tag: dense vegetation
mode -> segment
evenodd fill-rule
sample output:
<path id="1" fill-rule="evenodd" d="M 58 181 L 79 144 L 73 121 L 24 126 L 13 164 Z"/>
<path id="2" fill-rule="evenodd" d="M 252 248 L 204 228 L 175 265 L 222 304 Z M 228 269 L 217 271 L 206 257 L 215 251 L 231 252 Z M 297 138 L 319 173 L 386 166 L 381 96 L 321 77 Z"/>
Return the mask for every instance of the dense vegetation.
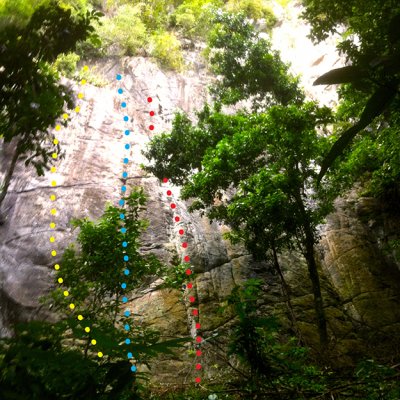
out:
<path id="1" fill-rule="evenodd" d="M 307 100 L 299 83 L 266 38 L 254 29 L 254 19 L 265 18 L 268 32 L 276 22 L 268 3 L 261 0 L 144 0 L 140 2 L 126 0 L 0 1 L 0 133 L 5 143 L 16 141 L 15 152 L 2 186 L 0 205 L 4 199 L 17 161 L 23 159 L 26 165 L 33 164 L 40 176 L 51 165 L 54 148 L 46 145 L 54 139 L 50 131 L 59 116 L 74 104 L 73 94 L 60 81 L 60 74 L 80 80 L 79 61 L 99 57 L 150 56 L 166 68 L 184 70 L 183 43 L 207 41 L 205 54 L 209 70 L 220 77 L 211 89 L 214 101 L 198 111 L 196 122 L 183 113 L 176 113 L 171 131 L 154 137 L 144 154 L 151 163 L 142 167 L 148 172 L 182 186 L 182 199 L 192 199 L 190 211 L 198 211 L 232 228 L 226 236 L 234 243 L 243 243 L 256 260 L 269 261 L 280 279 L 290 313 L 290 328 L 285 328 L 276 316 L 261 314 L 258 301 L 263 281 L 251 279 L 241 287 L 235 287 L 224 306 L 237 320 L 235 327 L 223 332 L 222 355 L 226 370 L 219 382 L 161 395 L 146 386 L 140 366 L 182 344 L 187 338 L 164 341 L 160 334 L 135 321 L 128 309 L 120 316 L 124 304 L 123 289 L 138 289 L 163 276 L 164 286 L 181 288 L 185 268 L 178 259 L 174 268 L 162 264 L 156 257 L 140 255 L 140 236 L 147 224 L 138 216 L 145 204 L 144 191 L 134 188 L 120 203 L 126 207 L 122 226 L 121 208 L 109 206 L 99 221 L 77 220 L 71 222 L 79 231 L 77 245 L 66 248 L 54 275 L 57 288 L 42 300 L 57 313 L 58 322 L 32 322 L 15 327 L 15 337 L 0 341 L 0 397 L 6 399 L 222 399 L 345 399 L 394 400 L 400 398 L 399 360 L 357 359 L 349 368 L 339 369 L 331 362 L 332 351 L 314 246 L 318 239 L 318 226 L 333 208 L 333 200 L 357 183 L 365 193 L 398 206 L 400 164 L 399 115 L 400 49 L 400 7 L 397 1 L 304 1 L 304 18 L 312 25 L 312 37 L 317 43 L 336 31 L 342 38 L 338 46 L 351 65 L 324 74 L 315 84 L 339 84 L 340 104 L 336 111 Z M 301 341 L 279 257 L 287 251 L 300 253 L 306 262 L 314 301 L 314 323 L 320 344 L 308 349 Z M 223 112 L 225 106 L 238 106 L 242 100 L 247 105 L 234 113 Z"/>
<path id="2" fill-rule="evenodd" d="M 127 301 L 123 289 L 134 290 L 155 277 L 165 275 L 165 267 L 154 255 L 143 256 L 139 254 L 139 237 L 146 225 L 146 221 L 139 219 L 139 213 L 145 204 L 143 190 L 133 189 L 129 196 L 123 199 L 126 207 L 120 208 L 109 205 L 98 223 L 85 219 L 71 221 L 73 226 L 80 229 L 77 239 L 78 249 L 72 244 L 66 249 L 60 263 L 55 265 L 56 272 L 54 277 L 57 287 L 41 301 L 58 313 L 58 323 L 38 322 L 23 324 L 17 327 L 15 337 L 1 342 L 1 353 L 0 398 L 5 399 L 80 399 L 84 397 L 100 399 L 140 399 L 140 385 L 135 381 L 144 374 L 136 371 L 140 365 L 148 365 L 149 360 L 159 353 L 171 352 L 188 338 L 162 340 L 160 333 L 141 324 L 128 306 L 121 317 L 121 309 Z M 127 247 L 123 248 L 123 243 L 130 243 Z M 124 221 L 120 217 L 122 212 L 125 216 Z"/>

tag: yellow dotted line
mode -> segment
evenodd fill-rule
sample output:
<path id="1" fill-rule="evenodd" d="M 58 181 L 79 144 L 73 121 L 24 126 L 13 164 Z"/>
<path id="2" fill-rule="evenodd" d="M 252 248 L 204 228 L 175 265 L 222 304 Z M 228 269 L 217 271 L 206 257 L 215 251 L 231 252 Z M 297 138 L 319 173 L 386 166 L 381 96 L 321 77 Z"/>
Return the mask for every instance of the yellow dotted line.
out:
<path id="1" fill-rule="evenodd" d="M 51 215 L 54 216 L 57 214 L 57 209 L 53 207 L 50 211 Z M 56 200 L 56 196 L 53 192 L 50 196 L 50 201 L 55 202 Z M 69 309 L 74 310 L 76 307 L 74 303 L 69 303 Z M 52 234 L 49 239 L 50 242 L 53 243 L 57 240 L 55 238 Z M 81 109 L 79 105 L 74 108 L 75 113 L 79 113 Z M 66 112 L 62 116 L 63 120 L 68 120 L 69 116 Z M 80 314 L 76 317 L 80 321 L 84 320 L 84 315 Z M 57 184 L 55 180 L 51 180 L 51 186 L 55 188 Z M 55 229 L 56 225 L 53 220 L 50 224 L 50 228 Z M 88 325 L 84 329 L 86 333 L 90 333 L 91 329 Z M 83 99 L 84 95 L 81 91 L 78 94 L 78 99 Z M 50 170 L 52 174 L 57 171 L 56 167 L 52 166 Z M 64 282 L 63 278 L 61 277 L 57 279 L 59 284 L 63 284 Z M 58 123 L 55 128 L 58 133 L 61 129 L 61 126 Z M 57 254 L 57 251 L 52 249 L 51 254 L 54 258 Z M 65 297 L 68 297 L 70 294 L 66 289 L 63 293 Z M 80 83 L 83 86 L 88 82 L 83 78 Z M 54 138 L 53 142 L 56 146 L 60 141 L 56 138 Z M 96 345 L 97 341 L 95 339 L 91 339 L 91 345 Z M 58 271 L 60 268 L 60 264 L 55 264 L 54 268 Z M 52 156 L 53 159 L 57 159 L 58 157 L 57 153 L 53 153 Z M 99 358 L 103 357 L 103 352 L 98 352 L 97 354 Z M 88 66 L 84 66 L 82 71 L 87 71 L 89 70 Z"/>

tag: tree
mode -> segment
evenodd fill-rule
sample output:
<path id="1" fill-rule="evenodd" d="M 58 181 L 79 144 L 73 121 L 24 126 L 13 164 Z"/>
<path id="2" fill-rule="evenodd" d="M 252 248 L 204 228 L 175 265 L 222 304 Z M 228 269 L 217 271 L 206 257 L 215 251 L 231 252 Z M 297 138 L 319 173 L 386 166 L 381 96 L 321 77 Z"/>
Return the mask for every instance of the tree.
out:
<path id="1" fill-rule="evenodd" d="M 324 347 L 327 343 L 326 324 L 317 266 L 313 247 L 317 238 L 316 227 L 331 209 L 336 188 L 325 186 L 316 190 L 317 165 L 323 151 L 330 142 L 317 134 L 316 127 L 323 126 L 332 121 L 330 110 L 326 108 L 318 108 L 314 103 L 306 103 L 301 106 L 273 106 L 264 113 L 256 114 L 247 114 L 243 112 L 230 116 L 222 114 L 216 108 L 213 113 L 207 105 L 199 114 L 197 126 L 193 126 L 185 116 L 178 114 L 174 121 L 171 135 L 164 134 L 153 139 L 144 154 L 153 165 L 142 167 L 159 178 L 167 177 L 174 183 L 184 185 L 181 194 L 183 199 L 195 198 L 189 210 L 200 210 L 210 218 L 222 221 L 232 227 L 232 233 L 228 236 L 235 241 L 242 240 L 257 259 L 272 259 L 274 266 L 280 271 L 277 255 L 284 249 L 297 248 L 305 256 L 312 285 L 320 341 Z"/>
<path id="2" fill-rule="evenodd" d="M 254 109 L 263 109 L 274 104 L 300 104 L 304 99 L 304 95 L 298 86 L 299 80 L 288 73 L 288 66 L 281 60 L 278 52 L 271 49 L 271 44 L 265 39 L 259 37 L 251 23 L 241 14 L 235 15 L 219 11 L 213 21 L 214 27 L 209 36 L 207 54 L 212 71 L 222 79 L 211 88 L 215 99 L 223 104 L 230 105 L 235 104 L 241 100 L 251 99 Z"/>
<path id="3" fill-rule="evenodd" d="M 34 321 L 17 328 L 16 337 L 1 342 L 4 357 L 0 359 L 0 395 L 2 399 L 60 399 L 79 399 L 85 396 L 98 399 L 140 399 L 137 377 L 143 377 L 143 373 L 131 373 L 137 369 L 132 363 L 148 365 L 149 360 L 160 353 L 173 353 L 172 349 L 189 339 L 185 338 L 160 341 L 160 334 L 142 324 L 130 310 L 122 312 L 121 308 L 125 302 L 123 293 L 140 287 L 153 277 L 164 273 L 166 267 L 153 255 L 140 255 L 139 250 L 140 244 L 139 237 L 147 225 L 146 221 L 139 219 L 139 213 L 145 205 L 145 197 L 142 189 L 134 189 L 130 195 L 122 199 L 126 205 L 126 209 L 109 206 L 98 222 L 94 223 L 86 218 L 72 221 L 73 226 L 81 228 L 77 238 L 79 250 L 72 245 L 65 250 L 55 277 L 56 284 L 64 286 L 56 289 L 43 299 L 45 304 L 51 304 L 60 318 L 56 324 Z M 125 216 L 123 221 L 120 216 L 122 212 Z"/>
<path id="4" fill-rule="evenodd" d="M 60 152 L 59 144 L 53 145 L 54 135 L 49 131 L 49 127 L 54 127 L 56 121 L 66 107 L 72 108 L 74 103 L 73 95 L 70 89 L 59 82 L 59 76 L 51 65 L 59 54 L 67 53 L 75 49 L 77 42 L 84 40 L 92 34 L 94 29 L 91 23 L 99 18 L 101 14 L 94 11 L 72 15 L 71 9 L 62 7 L 54 1 L 37 8 L 27 23 L 3 23 L 0 32 L 0 107 L 0 134 L 6 144 L 14 140 L 15 150 L 6 172 L 0 197 L 0 207 L 5 197 L 18 160 L 25 160 L 25 165 L 33 164 L 39 176 L 44 174 L 44 170 L 49 168 L 53 160 L 52 156 L 55 151 Z"/>
<path id="5" fill-rule="evenodd" d="M 321 346 L 327 345 L 327 332 L 318 272 L 313 249 L 316 239 L 316 227 L 331 208 L 335 189 L 328 185 L 317 189 L 315 183 L 318 160 L 328 141 L 323 136 L 316 133 L 316 126 L 322 127 L 333 120 L 328 108 L 319 108 L 313 103 L 302 103 L 303 95 L 293 80 L 287 74 L 287 67 L 277 58 L 277 54 L 264 54 L 268 49 L 267 42 L 258 40 L 253 27 L 240 16 L 233 16 L 223 13 L 218 16 L 215 30 L 210 37 L 210 60 L 215 72 L 222 74 L 222 79 L 215 89 L 217 101 L 212 111 L 207 104 L 198 115 L 197 127 L 193 125 L 186 115 L 178 113 L 175 118 L 171 134 L 163 134 L 153 139 L 144 154 L 153 165 L 142 167 L 159 178 L 168 177 L 173 183 L 183 185 L 182 199 L 195 198 L 190 210 L 202 210 L 212 219 L 222 220 L 233 228 L 231 239 L 243 241 L 255 257 L 272 259 L 286 289 L 277 256 L 284 249 L 298 248 L 306 259 L 313 290 Z M 255 100 L 255 109 L 264 101 L 265 113 L 252 114 L 242 111 L 232 116 L 223 115 L 220 103 L 233 104 L 240 100 Z M 259 66 L 263 66 L 271 73 L 263 75 L 266 71 L 257 72 Z"/>

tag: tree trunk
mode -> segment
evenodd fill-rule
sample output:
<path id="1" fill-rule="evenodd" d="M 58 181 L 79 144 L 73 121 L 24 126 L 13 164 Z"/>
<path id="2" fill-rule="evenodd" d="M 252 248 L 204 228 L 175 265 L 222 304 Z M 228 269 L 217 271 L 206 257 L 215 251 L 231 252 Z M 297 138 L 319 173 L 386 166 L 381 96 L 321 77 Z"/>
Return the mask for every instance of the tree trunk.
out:
<path id="1" fill-rule="evenodd" d="M 275 246 L 272 246 L 272 250 L 275 269 L 276 269 L 280 277 L 282 286 L 283 294 L 286 298 L 286 302 L 289 310 L 291 323 L 293 331 L 295 332 L 298 339 L 301 344 L 303 344 L 303 339 L 300 330 L 298 329 L 297 320 L 293 308 L 291 301 L 290 294 L 290 289 L 283 275 L 278 259 L 277 252 Z"/>
<path id="2" fill-rule="evenodd" d="M 305 229 L 305 256 L 308 268 L 309 275 L 312 285 L 314 300 L 314 305 L 316 314 L 321 348 L 322 350 L 326 348 L 328 343 L 327 327 L 326 320 L 325 312 L 323 306 L 323 302 L 321 290 L 320 285 L 320 281 L 314 254 L 314 237 L 308 223 L 306 223 L 304 227 Z"/>
<path id="3" fill-rule="evenodd" d="M 21 139 L 17 142 L 11 162 L 4 179 L 3 186 L 2 190 L 0 194 L 0 208 L 6 196 L 15 168 L 17 162 L 20 154 L 19 151 L 19 146 Z"/>
<path id="4" fill-rule="evenodd" d="M 302 224 L 304 231 L 304 235 L 303 246 L 304 244 L 303 254 L 307 263 L 309 276 L 311 281 L 314 300 L 314 306 L 316 314 L 321 350 L 326 349 L 328 342 L 327 328 L 325 312 L 323 306 L 323 302 L 318 271 L 314 253 L 314 233 L 313 233 L 309 218 L 305 209 L 303 200 L 300 192 L 296 194 L 296 201 L 299 207 L 303 222 Z"/>

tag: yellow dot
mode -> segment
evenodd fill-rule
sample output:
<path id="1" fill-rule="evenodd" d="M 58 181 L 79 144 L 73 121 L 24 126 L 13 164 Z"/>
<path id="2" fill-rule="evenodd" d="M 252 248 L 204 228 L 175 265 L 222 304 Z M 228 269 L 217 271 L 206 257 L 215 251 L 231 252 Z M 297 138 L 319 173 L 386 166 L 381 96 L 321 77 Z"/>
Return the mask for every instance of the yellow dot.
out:
<path id="1" fill-rule="evenodd" d="M 62 284 L 63 282 L 63 278 L 58 278 L 58 283 Z"/>
<path id="2" fill-rule="evenodd" d="M 84 79 L 82 79 L 81 82 L 82 85 L 84 85 L 88 82 Z"/>
<path id="3" fill-rule="evenodd" d="M 59 264 L 55 264 L 54 268 L 57 270 L 61 269 L 60 268 Z"/>
<path id="4" fill-rule="evenodd" d="M 68 306 L 71 307 L 69 308 L 73 310 L 75 307 L 76 306 L 72 303 Z"/>
<path id="5" fill-rule="evenodd" d="M 56 125 L 55 130 L 58 131 L 62 128 L 61 127 L 60 125 Z"/>
<path id="6" fill-rule="evenodd" d="M 56 159 L 57 157 L 57 153 L 53 153 L 52 156 L 53 159 Z"/>
<path id="7" fill-rule="evenodd" d="M 56 181 L 52 181 L 51 184 L 51 186 L 54 186 L 52 187 L 56 186 Z"/>
<path id="8" fill-rule="evenodd" d="M 68 291 L 64 291 L 63 293 L 65 297 L 68 297 L 69 296 L 69 292 Z"/>
<path id="9" fill-rule="evenodd" d="M 69 114 L 65 113 L 63 115 L 63 119 L 67 120 L 69 116 L 67 115 Z"/>
<path id="10" fill-rule="evenodd" d="M 54 242 L 55 240 L 55 239 L 52 235 L 49 240 L 51 241 L 49 242 Z"/>
<path id="11" fill-rule="evenodd" d="M 56 146 L 59 142 L 58 139 L 55 138 L 53 141 L 53 142 Z"/>
<path id="12" fill-rule="evenodd" d="M 97 341 L 94 339 L 92 339 L 91 342 L 92 345 L 96 345 Z"/>
<path id="13" fill-rule="evenodd" d="M 88 334 L 90 331 L 90 327 L 85 327 L 85 330 Z"/>
<path id="14" fill-rule="evenodd" d="M 55 215 L 57 211 L 55 210 L 57 209 L 51 209 L 51 214 L 54 215 Z"/>
<path id="15" fill-rule="evenodd" d="M 77 319 L 78 317 L 78 320 L 82 320 L 85 318 L 81 315 L 78 315 Z"/>
<path id="16" fill-rule="evenodd" d="M 51 253 L 52 256 L 56 256 L 57 253 L 54 249 Z"/>
<path id="17" fill-rule="evenodd" d="M 78 96 L 79 99 L 82 99 L 84 97 L 83 93 L 79 93 Z"/>
<path id="18" fill-rule="evenodd" d="M 54 222 L 51 222 L 50 224 L 50 228 L 54 229 L 56 225 Z"/>
<path id="19" fill-rule="evenodd" d="M 89 69 L 89 68 L 86 64 L 83 68 L 84 71 L 88 71 Z"/>
<path id="20" fill-rule="evenodd" d="M 56 172 L 56 167 L 52 166 L 54 167 L 51 167 L 51 171 L 52 173 Z"/>
<path id="21" fill-rule="evenodd" d="M 102 352 L 98 352 L 98 356 L 99 358 L 103 357 L 103 353 Z"/>
<path id="22" fill-rule="evenodd" d="M 56 197 L 53 193 L 50 197 L 51 200 L 54 201 L 55 201 Z"/>
<path id="23" fill-rule="evenodd" d="M 80 108 L 78 105 L 75 109 L 75 112 L 78 113 L 80 112 Z"/>

